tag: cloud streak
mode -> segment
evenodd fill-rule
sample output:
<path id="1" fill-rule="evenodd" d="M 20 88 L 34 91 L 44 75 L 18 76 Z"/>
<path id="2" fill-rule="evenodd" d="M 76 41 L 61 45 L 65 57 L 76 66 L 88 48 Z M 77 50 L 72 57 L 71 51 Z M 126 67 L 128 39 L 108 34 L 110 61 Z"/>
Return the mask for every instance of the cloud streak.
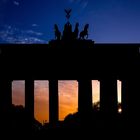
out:
<path id="1" fill-rule="evenodd" d="M 19 6 L 21 4 L 17 1 L 13 1 L 13 4 L 17 6 Z"/>
<path id="2" fill-rule="evenodd" d="M 85 9 L 88 5 L 89 1 L 87 0 L 69 0 L 70 3 L 76 4 L 82 8 L 83 9 Z"/>
<path id="3" fill-rule="evenodd" d="M 88 0 L 69 0 L 70 3 L 78 3 L 79 4 L 84 3 L 88 3 Z"/>
<path id="4" fill-rule="evenodd" d="M 83 9 L 85 9 L 88 5 L 88 1 L 84 1 L 82 4 Z"/>
<path id="5" fill-rule="evenodd" d="M 76 81 L 69 81 L 65 80 L 67 81 L 59 81 L 59 112 L 60 114 L 59 119 L 62 120 L 69 114 L 72 113 L 76 112 L 78 107 L 78 82 Z"/>
<path id="6" fill-rule="evenodd" d="M 32 23 L 32 27 L 38 27 L 38 25 L 34 23 L 33 25 Z"/>
<path id="7" fill-rule="evenodd" d="M 41 38 L 43 34 L 44 33 L 34 31 L 32 30 L 23 30 L 13 27 L 9 25 L 5 25 L 4 27 L 0 27 L 2 28 L 0 32 L 0 42 L 3 43 L 9 43 L 14 44 L 12 43 L 19 44 L 30 44 L 35 43 L 44 44 L 48 42 L 42 39 Z"/>

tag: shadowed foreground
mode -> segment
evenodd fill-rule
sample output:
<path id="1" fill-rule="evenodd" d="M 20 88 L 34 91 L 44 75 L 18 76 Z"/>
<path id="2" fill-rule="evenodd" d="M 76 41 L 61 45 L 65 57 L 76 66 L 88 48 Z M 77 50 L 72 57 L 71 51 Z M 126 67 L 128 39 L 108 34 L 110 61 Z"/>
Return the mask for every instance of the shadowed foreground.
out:
<path id="1" fill-rule="evenodd" d="M 0 108 L 1 112 L 0 121 L 1 136 L 15 138 L 27 138 L 31 137 L 37 139 L 43 138 L 52 139 L 56 137 L 61 139 L 74 138 L 76 137 L 81 138 L 100 138 L 100 137 L 113 139 L 117 137 L 125 137 L 130 135 L 137 136 L 133 132 L 139 126 L 138 95 L 140 91 L 139 84 L 139 44 L 124 45 L 110 44 L 94 44 L 94 42 L 90 40 L 78 40 L 71 42 L 66 42 L 57 40 L 59 41 L 52 41 L 48 44 L 40 45 L 0 45 L 1 54 L 0 55 L 1 68 L 0 91 L 1 95 L 0 102 Z M 68 115 L 63 122 L 58 122 L 57 81 L 58 80 L 77 80 L 79 84 L 79 99 L 78 112 L 72 115 Z M 50 124 L 45 124 L 43 127 L 39 122 L 34 119 L 34 80 L 46 80 L 49 79 L 54 85 L 51 84 L 50 93 L 51 104 L 50 111 Z M 20 80 L 25 79 L 25 110 L 22 106 L 16 107 L 12 105 L 11 94 L 11 82 L 14 80 Z M 100 80 L 101 84 L 101 102 L 100 111 L 92 109 L 91 99 L 90 80 Z M 122 80 L 122 114 L 117 114 L 116 93 L 116 80 Z"/>

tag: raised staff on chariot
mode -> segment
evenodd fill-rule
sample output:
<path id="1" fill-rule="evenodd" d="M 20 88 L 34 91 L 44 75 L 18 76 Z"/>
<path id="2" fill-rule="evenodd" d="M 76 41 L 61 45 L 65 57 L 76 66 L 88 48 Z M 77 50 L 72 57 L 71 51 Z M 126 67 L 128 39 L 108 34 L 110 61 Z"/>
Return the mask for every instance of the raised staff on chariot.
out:
<path id="1" fill-rule="evenodd" d="M 62 40 L 60 39 L 65 40 L 74 40 L 79 39 L 81 40 L 88 39 L 88 32 L 89 24 L 86 24 L 83 31 L 82 30 L 79 35 L 79 24 L 78 21 L 75 25 L 75 28 L 73 32 L 72 30 L 72 26 L 69 21 L 70 17 L 71 17 L 70 13 L 72 12 L 72 9 L 66 9 L 64 10 L 66 14 L 67 22 L 64 26 L 63 35 L 61 35 L 61 32 L 60 32 L 58 27 L 56 23 L 54 26 L 55 32 L 55 39 L 58 40 Z"/>

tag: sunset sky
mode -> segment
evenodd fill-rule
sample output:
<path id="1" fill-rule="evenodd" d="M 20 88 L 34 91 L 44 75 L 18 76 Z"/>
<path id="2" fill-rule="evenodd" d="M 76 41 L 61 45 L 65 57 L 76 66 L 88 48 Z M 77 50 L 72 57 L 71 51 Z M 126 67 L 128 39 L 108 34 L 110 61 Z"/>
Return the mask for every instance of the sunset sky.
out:
<path id="1" fill-rule="evenodd" d="M 77 81 L 70 81 L 66 80 L 68 81 L 59 81 L 59 120 L 63 120 L 68 114 L 76 112 L 78 108 L 78 85 Z M 48 81 L 35 81 L 35 103 L 35 109 L 34 107 L 35 113 L 35 118 L 41 122 L 42 124 L 45 120 L 49 121 L 49 99 L 48 101 L 49 96 Z M 18 105 L 23 105 L 24 107 L 24 94 L 25 92 L 24 81 L 13 81 L 12 86 L 13 104 Z M 93 102 L 95 102 L 99 101 L 99 94 L 100 90 L 99 89 L 100 85 L 98 81 L 96 80 L 97 81 L 92 81 L 92 88 Z M 121 83 L 122 82 L 118 81 L 118 100 L 120 103 L 121 99 Z"/>

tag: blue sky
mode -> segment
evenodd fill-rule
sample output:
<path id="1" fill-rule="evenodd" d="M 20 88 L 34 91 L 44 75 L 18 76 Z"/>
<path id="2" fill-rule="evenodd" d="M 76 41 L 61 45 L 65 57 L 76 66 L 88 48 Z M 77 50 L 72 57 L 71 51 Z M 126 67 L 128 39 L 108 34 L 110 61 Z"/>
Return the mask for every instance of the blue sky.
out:
<path id="1" fill-rule="evenodd" d="M 74 28 L 75 23 L 79 22 L 80 26 L 79 29 L 81 31 L 86 23 L 89 23 L 89 38 L 94 40 L 98 43 L 140 43 L 140 1 L 138 0 L 78 0 L 21 0 L 1 0 L 0 3 L 0 43 L 47 43 L 49 40 L 54 39 L 54 31 L 53 27 L 55 23 L 58 24 L 60 30 L 63 31 L 63 27 L 66 21 L 64 10 L 66 8 L 72 8 L 72 13 L 70 21 Z"/>

